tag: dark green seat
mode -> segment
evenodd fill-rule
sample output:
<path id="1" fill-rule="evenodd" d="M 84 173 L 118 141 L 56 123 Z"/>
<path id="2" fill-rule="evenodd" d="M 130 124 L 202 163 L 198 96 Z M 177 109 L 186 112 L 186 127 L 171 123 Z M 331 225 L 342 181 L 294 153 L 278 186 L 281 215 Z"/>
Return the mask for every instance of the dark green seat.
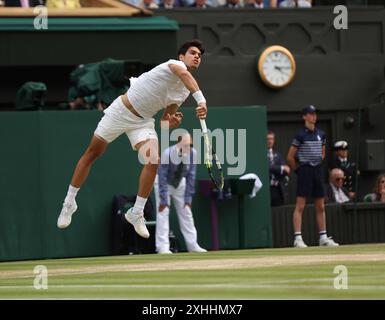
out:
<path id="1" fill-rule="evenodd" d="M 16 110 L 36 110 L 40 109 L 44 107 L 47 88 L 45 84 L 41 82 L 25 82 L 17 92 L 16 99 Z"/>
<path id="2" fill-rule="evenodd" d="M 127 72 L 128 66 L 130 66 L 134 63 L 121 60 L 116 60 L 109 58 L 99 62 L 81 65 L 72 71 L 70 76 L 71 82 L 71 86 L 68 93 L 68 101 L 73 101 L 79 97 L 83 97 L 88 104 L 92 105 L 92 108 L 96 108 L 98 103 L 100 102 L 106 106 L 112 103 L 115 98 L 127 91 L 129 85 L 129 81 Z"/>

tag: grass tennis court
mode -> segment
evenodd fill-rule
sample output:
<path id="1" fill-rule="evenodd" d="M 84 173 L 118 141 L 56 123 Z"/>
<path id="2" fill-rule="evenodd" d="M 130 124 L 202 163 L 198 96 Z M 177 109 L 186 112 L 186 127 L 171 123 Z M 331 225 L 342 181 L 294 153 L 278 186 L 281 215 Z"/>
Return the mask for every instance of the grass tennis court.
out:
<path id="1" fill-rule="evenodd" d="M 188 299 L 385 299 L 385 243 L 371 245 L 351 245 L 334 248 L 316 247 L 301 249 L 294 248 L 218 251 L 198 254 L 182 253 L 171 255 L 140 255 L 48 260 L 11 262 L 0 263 L 0 299 Z M 33 272 L 36 265 L 45 265 L 48 271 L 48 289 L 36 290 L 33 285 L 36 276 Z M 333 273 L 336 265 L 345 265 L 348 271 L 348 289 L 334 289 L 334 281 L 337 274 Z"/>

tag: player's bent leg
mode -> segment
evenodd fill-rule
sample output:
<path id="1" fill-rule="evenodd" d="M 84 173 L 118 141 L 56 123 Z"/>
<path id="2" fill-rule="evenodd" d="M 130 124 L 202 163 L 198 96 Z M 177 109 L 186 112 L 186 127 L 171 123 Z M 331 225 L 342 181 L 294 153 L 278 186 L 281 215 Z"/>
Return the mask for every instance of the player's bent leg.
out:
<path id="1" fill-rule="evenodd" d="M 133 225 L 137 233 L 144 238 L 149 238 L 149 233 L 145 223 L 143 209 L 153 187 L 160 160 L 159 156 L 158 139 L 149 139 L 135 144 L 135 149 L 138 150 L 139 154 L 144 165 L 140 177 L 139 184 L 139 188 L 136 201 L 134 207 L 129 209 L 125 215 L 126 220 Z"/>
<path id="2" fill-rule="evenodd" d="M 138 151 L 142 161 L 144 165 L 139 179 L 139 183 L 138 196 L 145 198 L 148 198 L 152 190 L 160 161 L 159 152 L 158 140 L 154 139 L 150 139 L 136 145 L 135 147 Z"/>
<path id="3" fill-rule="evenodd" d="M 105 151 L 108 145 L 106 141 L 101 138 L 94 135 L 91 140 L 90 144 L 83 155 L 79 160 L 75 169 L 67 195 L 64 201 L 62 209 L 57 221 L 57 228 L 63 229 L 69 226 L 72 220 L 72 215 L 77 211 L 77 205 L 75 199 L 76 194 L 79 189 L 82 185 L 86 179 L 95 160 L 101 156 Z"/>
<path id="4" fill-rule="evenodd" d="M 83 184 L 87 177 L 93 164 L 105 151 L 109 143 L 102 138 L 94 135 L 91 140 L 90 144 L 82 156 L 79 160 L 76 167 L 71 181 L 71 185 L 75 187 L 80 188 Z"/>

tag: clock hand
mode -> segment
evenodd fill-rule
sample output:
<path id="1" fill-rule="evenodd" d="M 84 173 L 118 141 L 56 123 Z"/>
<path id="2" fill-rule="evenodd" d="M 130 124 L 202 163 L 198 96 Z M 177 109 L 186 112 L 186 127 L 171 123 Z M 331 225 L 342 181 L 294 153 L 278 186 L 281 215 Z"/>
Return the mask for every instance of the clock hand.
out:
<path id="1" fill-rule="evenodd" d="M 286 75 L 287 75 L 287 73 L 280 69 L 284 67 L 274 66 L 274 68 L 278 70 L 280 72 Z"/>
<path id="2" fill-rule="evenodd" d="M 288 66 L 279 66 L 281 67 L 276 66 L 277 68 L 282 69 L 289 69 L 292 67 Z"/>

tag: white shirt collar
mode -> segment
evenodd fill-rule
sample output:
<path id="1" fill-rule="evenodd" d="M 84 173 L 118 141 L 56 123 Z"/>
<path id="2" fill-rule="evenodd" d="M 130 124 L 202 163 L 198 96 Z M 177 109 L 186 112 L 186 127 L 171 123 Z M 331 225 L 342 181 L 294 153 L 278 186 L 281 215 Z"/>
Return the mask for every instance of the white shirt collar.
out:
<path id="1" fill-rule="evenodd" d="M 336 188 L 331 182 L 330 184 L 331 186 L 337 203 L 341 203 L 348 202 L 350 200 L 345 194 L 342 189 L 343 188 Z"/>

